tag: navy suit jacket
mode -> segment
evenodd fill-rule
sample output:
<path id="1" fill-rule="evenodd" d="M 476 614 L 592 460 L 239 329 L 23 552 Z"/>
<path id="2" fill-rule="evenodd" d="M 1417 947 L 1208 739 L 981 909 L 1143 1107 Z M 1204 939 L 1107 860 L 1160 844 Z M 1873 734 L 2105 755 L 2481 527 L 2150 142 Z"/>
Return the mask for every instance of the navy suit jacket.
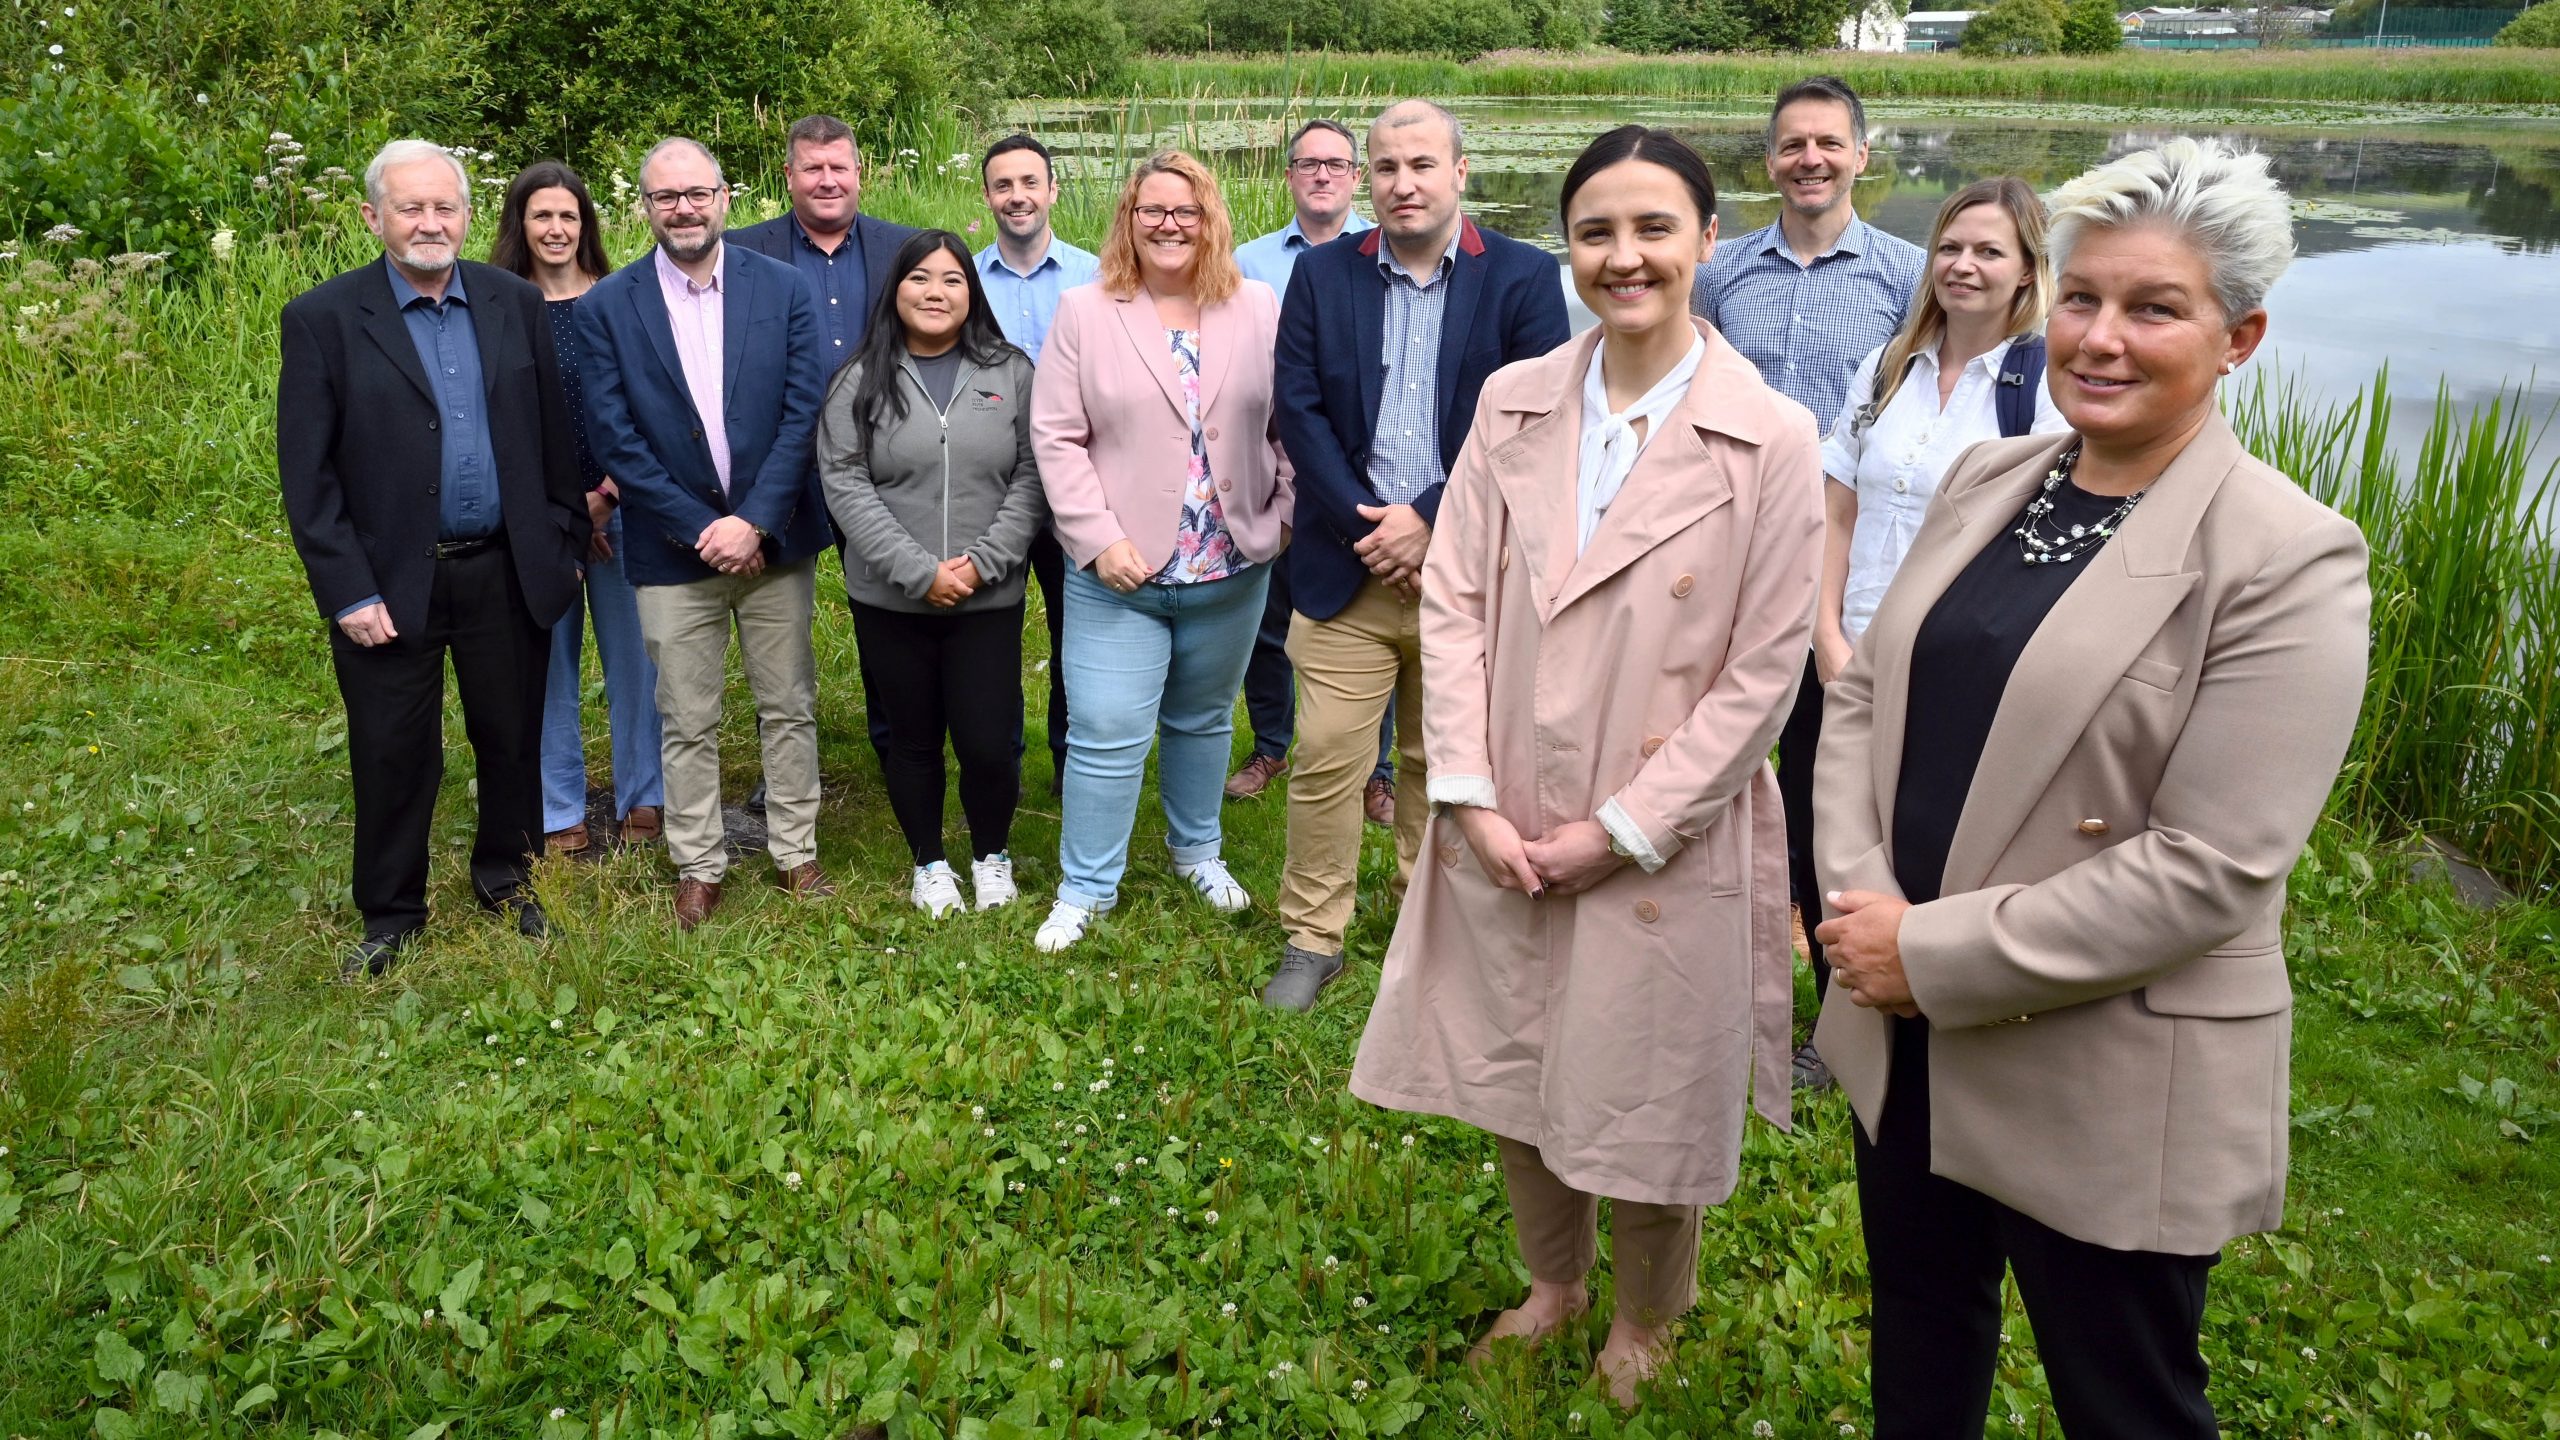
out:
<path id="1" fill-rule="evenodd" d="M 595 285 L 577 307 L 591 452 L 622 492 L 626 514 L 622 552 L 627 576 L 636 585 L 689 583 L 718 575 L 694 550 L 695 538 L 718 517 L 735 514 L 769 534 L 766 563 L 783 565 L 814 556 L 830 543 L 824 509 L 810 488 L 814 435 L 827 377 L 820 332 L 806 286 L 793 267 L 731 244 L 724 258 L 723 401 L 732 483 L 723 496 L 702 427 L 678 360 L 653 249 Z"/>
<path id="2" fill-rule="evenodd" d="M 895 287 L 889 270 L 902 244 L 918 230 L 857 212 L 852 232 L 861 244 L 866 278 L 868 303 L 875 308 L 882 297 Z M 792 251 L 792 215 L 788 213 L 741 229 L 727 236 L 731 243 L 757 252 L 797 268 Z M 853 357 L 844 355 L 831 358 L 830 375 Z"/>
<path id="3" fill-rule="evenodd" d="M 1381 503 L 1366 473 L 1384 385 L 1383 332 L 1387 284 L 1377 265 L 1383 230 L 1373 229 L 1332 239 L 1299 255 L 1282 307 L 1275 362 L 1275 410 L 1282 443 L 1296 470 L 1297 503 L 1294 536 L 1286 555 L 1293 606 L 1312 620 L 1329 619 L 1347 605 L 1370 574 L 1351 546 L 1374 528 L 1354 507 Z M 1557 265 L 1547 252 L 1463 221 L 1450 278 L 1435 380 L 1437 430 L 1444 473 L 1456 463 L 1486 378 L 1506 364 L 1545 354 L 1572 336 Z M 1435 484 L 1413 502 L 1425 522 L 1435 521 L 1444 486 Z"/>

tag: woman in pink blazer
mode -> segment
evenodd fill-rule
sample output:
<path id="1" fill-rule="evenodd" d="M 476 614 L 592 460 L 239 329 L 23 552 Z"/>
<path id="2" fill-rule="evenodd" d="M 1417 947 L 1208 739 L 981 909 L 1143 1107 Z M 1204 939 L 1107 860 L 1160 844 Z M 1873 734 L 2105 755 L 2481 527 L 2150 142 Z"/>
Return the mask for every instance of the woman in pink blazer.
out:
<path id="1" fill-rule="evenodd" d="M 1220 808 L 1236 698 L 1265 601 L 1269 564 L 1286 545 L 1294 492 L 1274 428 L 1272 363 L 1279 305 L 1268 286 L 1242 278 L 1234 261 L 1231 221 L 1214 177 L 1190 154 L 1167 150 L 1145 159 L 1128 179 L 1101 254 L 1098 282 L 1063 295 L 1034 385 L 1031 431 L 1058 537 L 1077 568 L 1067 576 L 1060 657 L 1070 698 L 1058 899 L 1034 939 L 1042 952 L 1066 950 L 1117 900 L 1150 745 L 1160 738 L 1159 787 L 1173 869 L 1215 909 L 1236 913 L 1251 904 L 1221 860 Z"/>
<path id="2" fill-rule="evenodd" d="M 1484 1337 L 1537 1342 L 1588 1308 L 1598 1197 L 1613 1198 L 1615 1315 L 1597 1367 L 1622 1404 L 1658 1363 L 1670 1326 L 1695 1300 L 1700 1210 L 1733 1192 L 1747 1101 L 1787 1122 L 1790 977 L 1783 817 L 1767 757 L 1791 705 L 1810 633 L 1822 530 L 1814 421 L 1687 308 L 1693 277 L 1713 248 L 1714 189 L 1704 161 L 1670 133 L 1628 125 L 1595 141 L 1565 176 L 1561 211 L 1574 282 L 1599 329 L 1490 378 L 1443 500 L 1423 582 L 1424 726 L 1434 813 L 1382 974 L 1350 1088 L 1379 1106 L 1455 1117 L 1496 1134 L 1531 1293 Z"/>

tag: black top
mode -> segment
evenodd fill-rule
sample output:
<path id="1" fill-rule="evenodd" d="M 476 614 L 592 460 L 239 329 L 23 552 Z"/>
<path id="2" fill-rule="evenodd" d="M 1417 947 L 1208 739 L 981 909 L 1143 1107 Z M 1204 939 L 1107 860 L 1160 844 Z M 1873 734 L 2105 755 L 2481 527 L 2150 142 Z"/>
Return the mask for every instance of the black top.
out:
<path id="1" fill-rule="evenodd" d="M 1944 591 L 1917 631 L 1910 659 L 1903 753 L 1894 805 L 1891 847 L 1895 877 L 1909 903 L 1922 904 L 1939 898 L 1947 855 L 1986 741 L 2016 662 L 2051 609 L 2097 558 L 2096 549 L 2069 563 L 2028 564 L 2023 558 L 2012 518 Z M 2056 491 L 2044 532 L 2102 521 L 2121 504 L 2121 497 L 2097 497 L 2067 482 Z"/>
<path id="2" fill-rule="evenodd" d="M 605 477 L 590 448 L 581 374 L 583 353 L 574 318 L 575 298 L 560 300 L 546 300 L 544 306 L 553 339 L 579 472 L 587 490 L 598 489 Z"/>
<path id="3" fill-rule="evenodd" d="M 908 358 L 914 367 L 925 390 L 938 411 L 948 412 L 951 402 L 962 357 L 962 347 L 955 344 L 938 355 L 928 357 L 910 354 Z"/>

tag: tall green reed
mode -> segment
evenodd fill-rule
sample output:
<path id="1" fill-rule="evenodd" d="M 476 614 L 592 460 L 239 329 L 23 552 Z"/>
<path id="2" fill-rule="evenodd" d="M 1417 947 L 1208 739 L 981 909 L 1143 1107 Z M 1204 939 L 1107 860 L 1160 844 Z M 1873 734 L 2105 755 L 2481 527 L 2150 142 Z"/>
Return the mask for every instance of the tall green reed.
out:
<path id="1" fill-rule="evenodd" d="M 2546 728 L 2560 698 L 2560 563 L 2549 507 L 2560 464 L 2535 469 L 2532 456 L 2543 425 L 2523 402 L 2529 386 L 2459 412 L 2440 383 L 2425 440 L 2407 464 L 2387 443 L 2391 411 L 2387 366 L 2365 392 L 2341 402 L 2311 394 L 2297 376 L 2261 374 L 2234 406 L 2232 420 L 2248 448 L 2359 525 L 2372 548 L 2373 645 L 2366 703 L 2335 803 L 2361 822 L 2442 833 L 2499 873 L 2541 886 L 2560 878 L 2560 752 Z"/>

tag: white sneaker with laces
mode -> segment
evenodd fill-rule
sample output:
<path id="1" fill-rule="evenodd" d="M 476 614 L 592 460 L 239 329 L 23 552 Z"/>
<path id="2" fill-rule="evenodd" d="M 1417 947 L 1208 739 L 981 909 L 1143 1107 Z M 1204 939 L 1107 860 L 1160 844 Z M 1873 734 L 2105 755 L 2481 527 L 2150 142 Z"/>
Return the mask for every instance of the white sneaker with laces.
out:
<path id="1" fill-rule="evenodd" d="M 985 911 L 1008 905 L 1018 897 L 1009 853 L 1000 853 L 972 860 L 972 885 L 978 910 Z"/>
<path id="2" fill-rule="evenodd" d="M 1043 953 L 1056 953 L 1064 951 L 1080 941 L 1100 912 L 1059 898 L 1035 934 L 1035 949 Z"/>
<path id="3" fill-rule="evenodd" d="M 929 917 L 937 920 L 967 908 L 960 891 L 956 874 L 944 860 L 914 868 L 910 899 L 915 907 L 926 912 Z"/>
<path id="4" fill-rule="evenodd" d="M 1177 865 L 1177 872 L 1190 883 L 1213 908 L 1223 913 L 1239 913 L 1249 909 L 1252 903 L 1250 896 L 1234 878 L 1221 859 L 1215 857 L 1190 865 Z"/>

